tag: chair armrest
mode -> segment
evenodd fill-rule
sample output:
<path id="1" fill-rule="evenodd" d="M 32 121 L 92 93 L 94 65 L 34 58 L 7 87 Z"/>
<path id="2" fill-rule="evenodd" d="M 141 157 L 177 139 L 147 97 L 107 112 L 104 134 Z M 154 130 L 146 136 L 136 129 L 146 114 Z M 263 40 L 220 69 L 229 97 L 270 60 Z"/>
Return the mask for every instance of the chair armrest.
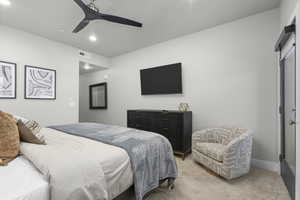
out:
<path id="1" fill-rule="evenodd" d="M 253 139 L 252 133 L 248 131 L 249 132 L 245 133 L 238 137 L 234 139 L 226 146 L 226 150 L 224 151 L 223 160 L 224 165 L 229 168 L 239 168 L 242 166 L 250 166 L 252 150 L 252 137 Z"/>

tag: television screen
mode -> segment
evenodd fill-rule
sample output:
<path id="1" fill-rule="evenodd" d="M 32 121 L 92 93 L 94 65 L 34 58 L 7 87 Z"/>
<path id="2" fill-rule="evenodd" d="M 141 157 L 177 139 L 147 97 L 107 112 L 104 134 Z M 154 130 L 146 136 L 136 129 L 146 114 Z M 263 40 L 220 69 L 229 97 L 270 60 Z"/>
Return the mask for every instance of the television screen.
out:
<path id="1" fill-rule="evenodd" d="M 174 64 L 163 66 L 152 68 L 144 69 L 140 71 L 141 83 L 141 91 L 142 95 L 159 94 L 173 94 L 182 93 L 182 70 L 181 63 L 178 63 Z"/>

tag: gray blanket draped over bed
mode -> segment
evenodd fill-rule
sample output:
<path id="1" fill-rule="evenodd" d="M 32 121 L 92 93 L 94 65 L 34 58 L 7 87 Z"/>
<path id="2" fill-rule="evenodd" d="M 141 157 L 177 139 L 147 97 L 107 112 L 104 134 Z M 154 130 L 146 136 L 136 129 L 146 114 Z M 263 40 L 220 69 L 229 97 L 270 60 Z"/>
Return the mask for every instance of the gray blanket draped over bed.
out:
<path id="1" fill-rule="evenodd" d="M 145 194 L 158 187 L 161 180 L 170 179 L 176 179 L 178 174 L 176 162 L 174 158 L 172 148 L 168 140 L 164 137 L 158 134 L 139 130 L 116 126 L 107 125 L 95 123 L 81 123 L 77 124 L 72 124 L 48 127 L 72 135 L 84 137 L 122 148 L 127 151 L 130 158 L 132 167 L 134 174 L 134 183 L 136 200 L 142 200 Z"/>

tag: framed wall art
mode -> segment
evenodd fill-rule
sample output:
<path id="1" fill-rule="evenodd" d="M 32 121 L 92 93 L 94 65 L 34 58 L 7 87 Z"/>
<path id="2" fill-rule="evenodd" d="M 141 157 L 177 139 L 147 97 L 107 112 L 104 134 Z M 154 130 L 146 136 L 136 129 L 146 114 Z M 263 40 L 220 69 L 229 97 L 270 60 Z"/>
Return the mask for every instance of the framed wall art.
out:
<path id="1" fill-rule="evenodd" d="M 8 62 L 0 61 L 0 99 L 16 99 L 16 69 L 16 65 L 17 64 Z"/>
<path id="2" fill-rule="evenodd" d="M 56 72 L 55 70 L 37 67 L 31 66 L 26 65 L 25 68 L 25 99 L 30 99 L 51 100 L 55 100 L 56 98 Z"/>

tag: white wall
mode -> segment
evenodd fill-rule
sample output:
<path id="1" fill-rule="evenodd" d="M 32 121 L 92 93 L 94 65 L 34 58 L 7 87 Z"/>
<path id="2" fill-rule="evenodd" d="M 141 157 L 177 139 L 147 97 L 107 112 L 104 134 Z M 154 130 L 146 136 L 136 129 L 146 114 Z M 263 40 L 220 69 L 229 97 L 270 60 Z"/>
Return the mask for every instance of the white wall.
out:
<path id="1" fill-rule="evenodd" d="M 89 86 L 95 84 L 101 83 L 107 81 L 105 77 L 109 75 L 105 72 L 108 72 L 108 70 L 105 70 L 100 72 L 90 73 L 80 75 L 79 80 L 79 121 L 82 122 L 97 122 L 102 112 L 99 112 L 99 110 L 90 110 L 89 107 Z"/>
<path id="2" fill-rule="evenodd" d="M 0 110 L 13 113 L 28 118 L 37 120 L 43 125 L 70 123 L 78 122 L 78 94 L 79 70 L 78 66 L 79 62 L 78 57 L 78 49 L 58 43 L 21 31 L 9 28 L 4 26 L 0 26 L 0 60 L 17 63 L 17 100 L 0 100 Z M 29 65 L 54 69 L 57 71 L 57 100 L 24 100 L 24 65 Z"/>
<path id="3" fill-rule="evenodd" d="M 262 160 L 277 161 L 278 145 L 277 135 L 276 116 L 277 109 L 276 102 L 277 93 L 276 89 L 277 73 L 277 65 L 274 47 L 279 29 L 279 10 L 273 10 L 220 26 L 143 49 L 112 59 L 112 66 L 109 70 L 97 73 L 87 79 L 82 87 L 87 89 L 88 84 L 104 81 L 103 76 L 108 73 L 108 109 L 104 111 L 85 111 L 85 115 L 80 120 L 85 121 L 95 121 L 113 124 L 126 125 L 126 109 L 177 109 L 180 102 L 189 102 L 193 115 L 193 130 L 209 127 L 213 127 L 225 125 L 233 125 L 252 128 L 255 134 L 254 143 L 254 157 Z M 183 95 L 171 95 L 141 96 L 139 70 L 145 68 L 168 64 L 176 62 L 183 62 Z M 84 109 L 88 109 L 87 104 Z"/>
<path id="4" fill-rule="evenodd" d="M 79 56 L 80 61 L 86 64 L 94 65 L 100 67 L 109 68 L 111 64 L 111 59 L 107 57 L 98 54 L 82 51 L 84 50 L 80 50 L 77 52 L 83 53 L 86 55 L 84 56 Z"/>
<path id="5" fill-rule="evenodd" d="M 280 17 L 281 25 L 282 29 L 283 27 L 291 22 L 293 17 L 296 15 L 296 5 L 298 2 L 298 0 L 283 0 L 281 1 L 280 10 Z"/>

